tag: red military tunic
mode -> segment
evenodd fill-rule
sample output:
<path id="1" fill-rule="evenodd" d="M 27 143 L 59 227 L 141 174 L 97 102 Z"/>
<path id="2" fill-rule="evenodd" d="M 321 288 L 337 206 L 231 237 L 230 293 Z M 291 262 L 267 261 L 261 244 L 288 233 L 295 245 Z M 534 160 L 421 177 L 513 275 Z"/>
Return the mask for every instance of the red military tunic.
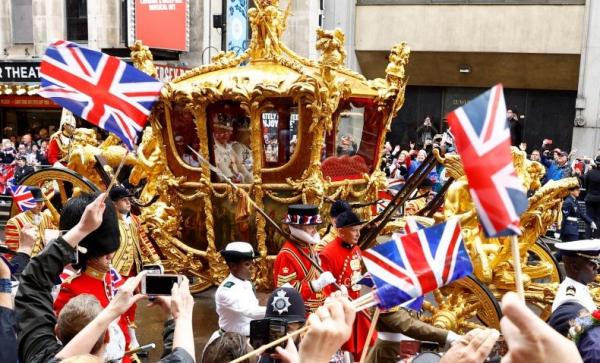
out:
<path id="1" fill-rule="evenodd" d="M 63 131 L 58 131 L 51 136 L 50 140 L 46 154 L 46 157 L 50 165 L 54 165 L 56 162 L 61 161 L 66 165 L 66 160 L 64 160 L 67 155 L 69 150 L 70 138 L 66 136 L 63 136 Z"/>
<path id="2" fill-rule="evenodd" d="M 339 285 L 343 285 L 347 287 L 349 296 L 352 300 L 360 297 L 360 291 L 361 287 L 357 283 L 362 276 L 361 251 L 359 247 L 344 241 L 338 236 L 332 241 L 321 251 L 320 256 L 323 269 L 332 273 Z M 342 350 L 352 352 L 357 360 L 359 359 L 363 349 L 370 325 L 370 318 L 364 313 L 358 313 L 353 328 L 353 333 L 349 340 L 342 346 Z M 377 337 L 375 333 L 371 342 L 374 343 Z"/>
<path id="3" fill-rule="evenodd" d="M 316 268 L 311 264 L 309 260 L 300 254 L 296 245 L 290 241 L 286 241 L 279 252 L 274 264 L 274 282 L 276 287 L 280 287 L 288 283 L 298 290 L 304 301 L 307 310 L 307 314 L 314 311 L 318 307 L 322 305 L 326 297 L 330 294 L 330 290 L 329 286 L 325 287 L 321 292 L 314 291 L 310 282 L 318 278 L 320 274 Z M 300 248 L 309 256 L 315 256 L 314 260 L 317 260 L 315 253 L 307 246 Z"/>
<path id="4" fill-rule="evenodd" d="M 73 276 L 67 279 L 61 284 L 60 291 L 54 303 L 54 309 L 57 316 L 65 305 L 73 298 L 81 294 L 89 294 L 95 296 L 98 300 L 103 308 L 107 307 L 115 292 L 115 282 L 110 272 L 104 273 L 88 266 L 84 272 Z M 127 319 L 128 311 L 120 317 L 118 324 L 122 331 L 125 337 L 126 350 L 128 350 L 131 340 L 128 327 L 131 322 Z M 131 358 L 128 356 L 123 359 L 123 362 L 131 362 Z"/>

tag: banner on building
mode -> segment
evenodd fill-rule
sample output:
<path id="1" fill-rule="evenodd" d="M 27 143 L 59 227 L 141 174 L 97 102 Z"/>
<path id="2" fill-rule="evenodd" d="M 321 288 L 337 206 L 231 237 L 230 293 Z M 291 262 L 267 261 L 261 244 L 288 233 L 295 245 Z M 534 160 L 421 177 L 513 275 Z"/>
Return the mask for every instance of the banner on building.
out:
<path id="1" fill-rule="evenodd" d="M 157 72 L 157 79 L 163 82 L 169 82 L 178 77 L 184 74 L 189 68 L 181 66 L 176 66 L 168 64 L 159 64 L 155 63 L 155 67 Z"/>
<path id="2" fill-rule="evenodd" d="M 237 54 L 243 53 L 248 48 L 248 17 L 247 13 L 248 7 L 248 0 L 227 0 L 226 29 L 226 46 L 228 51 L 233 51 Z"/>
<path id="3" fill-rule="evenodd" d="M 133 37 L 130 37 L 129 43 L 133 44 L 134 40 L 141 40 L 143 44 L 151 48 L 163 49 L 181 51 L 189 51 L 189 0 L 133 0 L 133 17 L 134 21 L 129 23 L 133 25 Z"/>
<path id="4" fill-rule="evenodd" d="M 11 95 L 7 96 L 0 96 L 0 108 L 24 108 L 31 109 L 35 108 L 48 109 L 57 109 L 61 108 L 57 104 L 50 100 L 39 96 L 17 95 Z"/>

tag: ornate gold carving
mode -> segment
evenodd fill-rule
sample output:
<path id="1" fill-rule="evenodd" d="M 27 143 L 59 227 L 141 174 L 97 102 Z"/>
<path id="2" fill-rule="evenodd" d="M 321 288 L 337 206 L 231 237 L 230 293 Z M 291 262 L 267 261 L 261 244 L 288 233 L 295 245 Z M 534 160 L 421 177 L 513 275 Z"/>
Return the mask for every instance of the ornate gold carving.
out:
<path id="1" fill-rule="evenodd" d="M 537 163 L 528 161 L 524 153 L 513 147 L 512 152 L 516 173 L 522 181 L 526 189 L 536 191 L 529 199 L 528 209 L 521 215 L 521 228 L 522 234 L 519 238 L 520 263 L 524 274 L 525 292 L 528 303 L 532 306 L 536 306 L 543 318 L 548 316 L 553 296 L 559 282 L 558 267 L 550 254 L 540 246 L 536 242 L 559 217 L 563 199 L 568 195 L 568 189 L 579 184 L 575 178 L 568 178 L 557 181 L 551 181 L 540 188 L 540 180 L 543 169 Z M 443 219 L 456 217 L 460 218 L 464 241 L 474 266 L 474 274 L 489 287 L 497 298 L 501 297 L 504 293 L 515 289 L 514 272 L 509 238 L 486 238 L 480 230 L 478 217 L 468 189 L 468 183 L 458 155 L 447 155 L 444 159 L 436 151 L 435 156 L 446 168 L 446 174 L 456 180 L 446 192 Z M 436 309 L 429 309 L 434 316 L 431 321 L 438 322 L 445 326 L 454 326 L 460 322 L 462 318 L 448 313 L 453 310 L 445 305 Z M 527 257 L 529 252 L 539 258 L 532 260 Z M 437 317 L 439 311 L 444 313 Z"/>
<path id="2" fill-rule="evenodd" d="M 184 109 L 193 116 L 197 134 L 199 152 L 206 160 L 211 158 L 207 108 L 223 101 L 232 102 L 239 106 L 250 120 L 253 180 L 251 184 L 239 185 L 249 191 L 259 208 L 270 202 L 288 204 L 301 201 L 325 207 L 325 198 L 345 198 L 375 200 L 379 190 L 385 188 L 385 178 L 378 165 L 373 165 L 375 171 L 356 180 L 330 181 L 321 170 L 321 154 L 325 137 L 334 127 L 341 103 L 348 104 L 353 94 L 374 100 L 379 105 L 378 125 L 387 127 L 403 101 L 406 78 L 403 70 L 408 60 L 409 49 L 404 43 L 393 49 L 386 79 L 370 83 L 361 75 L 345 67 L 344 34 L 339 30 L 317 30 L 317 48 L 321 55 L 317 61 L 298 56 L 280 41 L 291 11 L 279 9 L 279 0 L 261 0 L 248 13 L 253 35 L 248 50 L 240 55 L 230 52 L 222 52 L 213 57 L 212 63 L 191 70 L 163 87 L 160 98 L 150 117 L 150 126 L 145 129 L 136 154 L 131 154 L 126 162 L 132 169 L 128 181 L 143 188 L 139 197 L 143 226 L 157 246 L 166 268 L 180 273 L 193 274 L 200 278 L 199 289 L 221 281 L 227 275 L 227 268 L 218 251 L 223 237 L 215 231 L 223 227 L 221 217 L 223 202 L 236 207 L 226 210 L 234 215 L 228 228 L 256 228 L 256 248 L 261 257 L 257 262 L 255 279 L 259 287 L 268 287 L 272 282 L 270 275 L 273 257 L 268 255 L 267 242 L 272 233 L 261 216 L 248 208 L 229 185 L 211 182 L 211 172 L 206 165 L 193 166 L 185 164 L 176 148 L 174 129 L 181 120 L 173 119 L 174 110 Z M 272 107 L 275 99 L 283 99 L 297 107 L 299 120 L 298 141 L 310 156 L 293 157 L 289 163 L 302 162 L 303 172 L 291 177 L 282 174 L 280 180 L 263 183 L 264 170 L 261 161 L 264 155 L 261 113 Z M 92 134 L 83 131 L 78 133 L 70 163 L 71 167 L 102 186 L 99 176 L 93 171 L 94 155 L 101 154 L 113 168 L 125 154 L 114 136 L 101 144 L 96 143 Z M 134 66 L 155 77 L 156 71 L 148 47 L 137 41 L 131 49 Z M 192 246 L 184 242 L 190 229 L 202 235 L 202 240 Z M 186 208 L 195 202 L 201 205 L 196 216 L 189 216 Z M 361 208 L 364 218 L 370 218 L 371 208 Z M 384 128 L 378 134 L 380 146 L 386 133 Z M 167 160 L 179 166 L 169 165 Z"/>
<path id="3" fill-rule="evenodd" d="M 131 53 L 131 57 L 133 61 L 135 67 L 139 69 L 149 75 L 156 78 L 157 76 L 157 72 L 153 62 L 153 56 L 148 47 L 142 44 L 141 40 L 136 40 L 133 46 L 130 47 Z"/>

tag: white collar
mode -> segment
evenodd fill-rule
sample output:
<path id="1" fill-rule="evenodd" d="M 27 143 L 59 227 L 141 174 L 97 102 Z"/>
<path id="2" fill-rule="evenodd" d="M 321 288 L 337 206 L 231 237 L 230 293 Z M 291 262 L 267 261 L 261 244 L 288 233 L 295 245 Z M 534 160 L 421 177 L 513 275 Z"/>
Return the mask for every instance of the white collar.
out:
<path id="1" fill-rule="evenodd" d="M 585 285 L 567 276 L 563 282 L 564 284 L 568 284 L 567 283 L 572 285 L 577 289 L 584 289 L 584 291 L 588 291 L 588 287 Z"/>
<path id="2" fill-rule="evenodd" d="M 228 277 L 228 279 L 234 281 L 232 282 L 245 283 L 249 283 L 251 282 L 247 280 L 243 280 L 238 278 L 231 273 L 230 273 Z"/>

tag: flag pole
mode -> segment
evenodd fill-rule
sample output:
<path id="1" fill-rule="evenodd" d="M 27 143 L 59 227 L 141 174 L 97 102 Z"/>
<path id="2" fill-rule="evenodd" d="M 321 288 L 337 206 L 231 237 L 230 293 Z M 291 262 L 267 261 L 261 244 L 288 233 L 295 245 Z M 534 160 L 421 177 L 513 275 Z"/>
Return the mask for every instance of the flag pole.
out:
<path id="1" fill-rule="evenodd" d="M 523 281 L 519 248 L 518 235 L 511 235 L 511 245 L 515 278 L 515 283 L 517 292 L 521 300 L 525 303 L 525 299 Z"/>
<path id="2" fill-rule="evenodd" d="M 362 351 L 359 363 L 363 363 L 365 361 L 370 345 L 371 340 L 374 333 L 376 324 L 379 318 L 380 313 L 380 309 L 377 307 L 374 312 L 366 339 L 366 340 L 363 346 L 363 351 Z"/>
<path id="3" fill-rule="evenodd" d="M 112 188 L 116 183 L 118 176 L 119 175 L 122 168 L 129 153 L 129 149 L 126 149 L 126 153 L 125 154 L 122 158 L 119 165 L 118 165 L 117 169 L 113 174 L 111 181 L 106 189 L 104 197 L 102 201 L 103 202 L 105 201 L 107 196 Z"/>

